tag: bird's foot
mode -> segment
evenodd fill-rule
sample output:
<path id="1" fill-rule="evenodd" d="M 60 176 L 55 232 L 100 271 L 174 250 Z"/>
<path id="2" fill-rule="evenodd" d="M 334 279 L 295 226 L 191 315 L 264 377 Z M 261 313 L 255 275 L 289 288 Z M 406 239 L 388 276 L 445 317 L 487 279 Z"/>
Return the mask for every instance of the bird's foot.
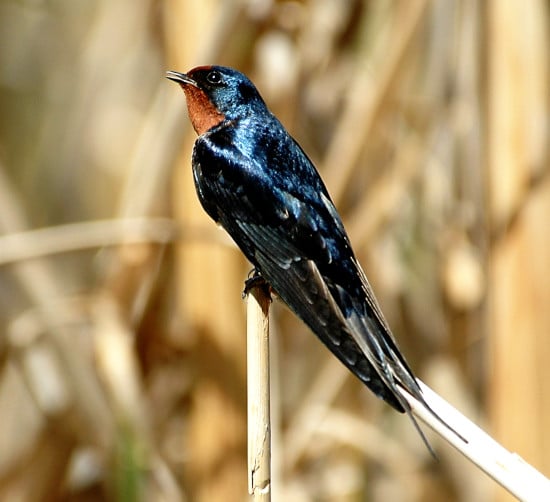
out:
<path id="1" fill-rule="evenodd" d="M 242 293 L 243 300 L 250 292 L 254 288 L 261 288 L 266 296 L 270 297 L 271 288 L 268 282 L 263 278 L 258 270 L 255 268 L 249 272 L 248 277 L 245 281 L 244 285 L 244 289 Z"/>

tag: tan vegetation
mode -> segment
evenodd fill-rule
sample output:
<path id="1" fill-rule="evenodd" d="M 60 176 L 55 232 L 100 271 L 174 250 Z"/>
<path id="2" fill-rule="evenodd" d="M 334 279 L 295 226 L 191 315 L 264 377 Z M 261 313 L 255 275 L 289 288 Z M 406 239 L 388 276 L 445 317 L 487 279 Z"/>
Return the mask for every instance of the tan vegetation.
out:
<path id="1" fill-rule="evenodd" d="M 550 356 L 549 5 L 543 0 L 476 1 L 378 0 L 189 0 L 96 2 L 0 0 L 0 501 L 237 501 L 246 500 L 246 350 L 245 305 L 240 296 L 250 265 L 197 204 L 189 164 L 194 135 L 187 120 L 183 93 L 163 76 L 166 70 L 186 71 L 197 64 L 232 65 L 252 77 L 270 106 L 319 167 L 342 214 L 357 253 L 406 356 L 419 376 L 441 395 L 548 476 L 550 471 Z M 272 305 L 273 496 L 280 501 L 478 501 L 510 499 L 491 480 L 428 432 L 441 461 L 434 463 L 407 419 L 393 411 L 360 385 L 283 306 Z"/>

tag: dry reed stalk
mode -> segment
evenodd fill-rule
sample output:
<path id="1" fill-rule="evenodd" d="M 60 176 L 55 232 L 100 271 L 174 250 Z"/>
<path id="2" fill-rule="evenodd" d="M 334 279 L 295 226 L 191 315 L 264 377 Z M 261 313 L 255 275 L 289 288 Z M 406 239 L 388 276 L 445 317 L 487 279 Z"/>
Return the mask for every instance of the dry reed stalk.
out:
<path id="1" fill-rule="evenodd" d="M 195 375 L 194 384 L 188 397 L 192 405 L 186 419 L 186 455 L 193 460 L 185 464 L 184 472 L 191 498 L 199 502 L 222 500 L 230 502 L 241 500 L 246 491 L 246 405 L 244 392 L 246 375 L 245 348 L 242 338 L 244 319 L 242 315 L 242 302 L 238 293 L 242 289 L 243 259 L 234 250 L 223 246 L 189 240 L 176 248 L 176 264 L 178 309 L 185 323 L 194 334 L 193 341 L 196 353 L 192 366 Z M 185 71 L 198 64 L 206 64 L 219 61 L 220 55 L 227 46 L 243 8 L 243 3 L 210 1 L 200 2 L 200 8 L 192 2 L 171 2 L 166 19 L 169 68 Z M 215 227 L 199 205 L 191 175 L 189 161 L 195 136 L 185 118 L 185 101 L 180 92 L 168 86 L 178 100 L 173 106 L 186 125 L 180 160 L 181 169 L 176 170 L 173 186 L 174 216 L 185 226 L 205 228 Z"/>
<path id="2" fill-rule="evenodd" d="M 536 502 L 545 500 L 550 492 L 550 481 L 516 454 L 509 452 L 422 382 L 419 381 L 426 401 L 433 411 L 456 432 L 447 427 L 419 401 L 402 389 L 402 394 L 409 403 L 414 414 L 429 426 L 446 441 L 513 495 L 524 501 Z M 249 291 L 247 312 L 248 318 L 247 338 L 248 354 L 248 435 L 249 491 L 254 501 L 269 501 L 271 490 L 270 464 L 271 460 L 269 393 L 269 310 L 270 298 L 261 288 L 255 287 Z"/>
<path id="3" fill-rule="evenodd" d="M 39 259 L 29 262 L 17 262 L 10 265 L 13 276 L 26 295 L 32 308 L 36 309 L 38 322 L 37 331 L 44 334 L 43 341 L 44 354 L 48 359 L 48 363 L 57 370 L 50 377 L 55 377 L 65 398 L 56 405 L 39 406 L 40 424 L 36 429 L 35 441 L 24 454 L 26 459 L 23 469 L 16 469 L 0 482 L 0 495 L 3 499 L 38 500 L 57 493 L 68 468 L 76 438 L 103 448 L 112 440 L 113 424 L 104 394 L 94 375 L 93 363 L 81 344 L 74 342 L 73 333 L 66 320 L 75 318 L 71 306 L 61 301 L 64 287 L 58 282 L 58 277 L 46 261 Z M 4 166 L 0 164 L 0 233 L 21 233 L 27 229 L 26 215 L 22 204 L 4 172 Z M 49 394 L 45 388 L 48 378 L 34 378 L 26 365 L 22 363 L 20 378 L 27 383 L 31 383 L 30 392 L 35 398 Z M 35 352 L 36 346 L 25 337 L 28 333 L 24 328 L 21 333 L 23 342 L 16 352 L 22 352 L 21 357 L 27 361 Z M 17 436 L 23 433 L 16 425 L 28 423 L 29 408 L 14 408 L 22 413 L 15 418 L 13 436 Z M 60 428 L 61 423 L 70 423 L 67 417 L 72 407 L 78 420 L 78 428 Z M 19 394 L 16 398 L 25 400 L 26 396 Z M 9 417 L 11 413 L 4 413 L 3 417 Z"/>
<path id="4" fill-rule="evenodd" d="M 549 128 L 548 113 L 548 8 L 543 1 L 534 0 L 527 2 L 488 2 L 488 71 L 487 104 L 488 160 L 487 171 L 490 233 L 499 235 L 492 243 L 489 259 L 489 307 L 488 318 L 490 329 L 489 349 L 488 402 L 490 419 L 496 437 L 544 472 L 550 472 L 550 436 L 548 432 L 550 413 L 549 383 L 550 327 L 548 278 L 550 274 L 550 238 L 547 230 L 550 211 L 550 185 L 548 181 L 532 186 L 531 180 L 548 167 L 547 137 Z"/>
<path id="5" fill-rule="evenodd" d="M 326 183 L 336 204 L 340 202 L 353 175 L 359 164 L 358 160 L 367 142 L 372 136 L 399 82 L 399 77 L 406 67 L 406 58 L 414 46 L 412 42 L 423 18 L 429 2 L 425 0 L 417 0 L 400 4 L 396 8 L 396 16 L 399 28 L 395 29 L 393 43 L 390 50 L 382 40 L 375 49 L 377 62 L 381 66 L 380 75 L 373 86 L 370 70 L 360 66 L 349 89 L 349 97 L 330 144 L 321 169 L 325 174 Z"/>
<path id="6" fill-rule="evenodd" d="M 462 438 L 446 427 L 420 403 L 406 392 L 402 392 L 403 396 L 407 399 L 415 415 L 428 425 L 444 439 L 498 483 L 512 494 L 521 500 L 531 502 L 542 502 L 547 499 L 550 489 L 550 481 L 515 453 L 511 453 L 458 411 L 422 382 L 418 381 L 427 403 L 432 409 L 443 421 L 451 426 Z"/>
<path id="7" fill-rule="evenodd" d="M 174 241 L 178 234 L 178 230 L 174 222 L 167 218 L 129 218 L 88 222 L 60 225 L 0 236 L 0 267 L 9 263 L 23 261 L 56 254 L 123 244 L 136 244 L 155 243 L 164 244 Z"/>
<path id="8" fill-rule="evenodd" d="M 248 489 L 252 500 L 256 502 L 269 502 L 271 498 L 271 431 L 270 408 L 270 370 L 269 347 L 269 324 L 268 320 L 270 299 L 269 294 L 264 287 L 251 287 L 247 297 L 247 379 L 248 413 Z"/>
<path id="9" fill-rule="evenodd" d="M 63 296 L 63 289 L 46 261 L 36 260 L 26 263 L 14 263 L 12 273 L 27 295 L 33 307 L 39 309 L 42 325 L 47 334 L 48 341 L 57 357 L 56 363 L 60 365 L 64 374 L 65 382 L 71 390 L 71 397 L 74 401 L 83 422 L 83 434 L 103 445 L 109 442 L 112 431 L 112 422 L 104 394 L 94 375 L 93 364 L 88 354 L 72 341 L 72 332 L 66 325 L 66 319 L 77 317 L 71 315 L 71 307 L 67 304 L 59 301 Z M 26 230 L 27 225 L 23 207 L 4 172 L 3 166 L 0 164 L 0 231 L 4 233 L 19 233 Z"/>

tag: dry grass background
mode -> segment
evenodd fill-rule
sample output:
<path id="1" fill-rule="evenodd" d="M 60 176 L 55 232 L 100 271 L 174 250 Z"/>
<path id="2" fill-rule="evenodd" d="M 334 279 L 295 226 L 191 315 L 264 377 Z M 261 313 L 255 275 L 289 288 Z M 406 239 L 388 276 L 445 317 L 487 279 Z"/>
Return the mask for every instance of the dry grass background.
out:
<path id="1" fill-rule="evenodd" d="M 240 294 L 249 264 L 198 207 L 190 175 L 190 153 L 194 137 L 187 121 L 183 94 L 163 76 L 167 69 L 186 71 L 196 64 L 217 63 L 238 67 L 256 82 L 268 104 L 316 162 L 345 220 L 352 241 L 404 351 L 419 376 L 508 447 L 550 476 L 550 350 L 549 11 L 545 0 L 474 1 L 306 0 L 165 0 L 73 1 L 1 0 L 0 9 L 0 500 L 240 501 L 246 498 L 245 309 Z M 441 461 L 434 464 L 409 423 L 362 388 L 282 306 L 273 305 L 274 354 L 274 497 L 286 501 L 478 501 L 510 499 L 486 477 L 430 434 Z"/>

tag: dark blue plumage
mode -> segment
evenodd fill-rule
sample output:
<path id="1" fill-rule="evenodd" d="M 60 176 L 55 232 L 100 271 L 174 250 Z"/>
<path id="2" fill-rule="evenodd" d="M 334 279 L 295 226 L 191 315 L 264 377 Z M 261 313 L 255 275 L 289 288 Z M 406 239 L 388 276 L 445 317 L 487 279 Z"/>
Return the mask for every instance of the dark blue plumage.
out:
<path id="1" fill-rule="evenodd" d="M 278 295 L 343 363 L 379 397 L 401 412 L 406 411 L 412 418 L 409 405 L 396 388 L 400 386 L 425 404 L 421 391 L 411 370 L 399 350 L 364 274 L 355 257 L 341 220 L 317 171 L 305 153 L 266 106 L 253 84 L 242 74 L 230 68 L 214 66 L 195 68 L 187 74 L 168 72 L 168 78 L 180 83 L 186 94 L 190 118 L 198 135 L 193 154 L 193 174 L 199 198 L 206 212 L 228 232 L 246 256 Z"/>

